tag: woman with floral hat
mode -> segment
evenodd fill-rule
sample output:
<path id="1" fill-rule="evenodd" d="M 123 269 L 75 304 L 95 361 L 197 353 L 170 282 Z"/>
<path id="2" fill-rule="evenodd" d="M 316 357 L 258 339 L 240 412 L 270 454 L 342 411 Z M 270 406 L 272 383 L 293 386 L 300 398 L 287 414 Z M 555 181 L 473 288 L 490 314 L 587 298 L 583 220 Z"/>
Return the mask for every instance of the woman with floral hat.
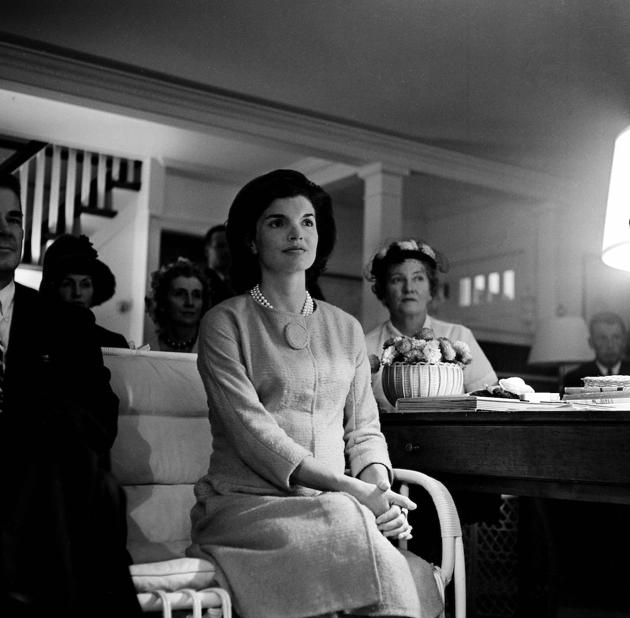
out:
<path id="1" fill-rule="evenodd" d="M 436 296 L 438 288 L 438 271 L 446 272 L 448 268 L 445 258 L 426 243 L 415 239 L 393 241 L 375 255 L 368 266 L 366 278 L 373 283 L 372 290 L 389 311 L 390 318 L 365 335 L 368 352 L 372 359 L 381 357 L 384 343 L 390 339 L 401 335 L 411 337 L 429 328 L 435 338 L 445 337 L 452 341 L 464 342 L 473 360 L 464 367 L 464 389 L 468 392 L 482 389 L 497 382 L 497 376 L 471 331 L 464 326 L 439 320 L 428 314 L 428 304 Z M 373 361 L 373 389 L 381 412 L 391 412 L 395 409 L 387 400 L 382 388 L 380 367 Z"/>

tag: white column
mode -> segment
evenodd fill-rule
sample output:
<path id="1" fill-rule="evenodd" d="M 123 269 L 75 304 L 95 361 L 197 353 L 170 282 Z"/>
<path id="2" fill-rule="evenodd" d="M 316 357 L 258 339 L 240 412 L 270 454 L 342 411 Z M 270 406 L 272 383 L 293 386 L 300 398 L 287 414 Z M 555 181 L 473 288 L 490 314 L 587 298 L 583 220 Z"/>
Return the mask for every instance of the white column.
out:
<path id="1" fill-rule="evenodd" d="M 362 254 L 362 264 L 367 264 L 369 260 L 385 241 L 398 238 L 402 235 L 403 225 L 403 179 L 409 174 L 409 170 L 375 163 L 361 169 L 358 174 L 364 181 L 363 231 Z M 364 279 L 362 289 L 361 321 L 367 332 L 386 317 L 387 312 L 371 290 L 371 284 Z"/>
<path id="2" fill-rule="evenodd" d="M 541 319 L 557 315 L 558 305 L 563 301 L 561 277 L 558 276 L 559 258 L 558 251 L 558 239 L 562 237 L 562 232 L 559 228 L 556 208 L 550 203 L 543 203 L 533 208 L 533 215 L 537 220 L 537 262 L 536 266 L 537 292 L 537 318 Z M 576 266 L 581 268 L 581 263 Z M 567 230 L 565 234 L 571 232 Z"/>

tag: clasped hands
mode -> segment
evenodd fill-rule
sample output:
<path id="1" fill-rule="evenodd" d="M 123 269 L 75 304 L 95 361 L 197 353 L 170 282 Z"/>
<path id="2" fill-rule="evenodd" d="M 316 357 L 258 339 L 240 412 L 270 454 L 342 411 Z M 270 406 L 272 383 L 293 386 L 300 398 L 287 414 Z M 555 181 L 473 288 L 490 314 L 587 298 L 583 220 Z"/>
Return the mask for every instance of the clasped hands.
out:
<path id="1" fill-rule="evenodd" d="M 372 492 L 365 504 L 375 515 L 378 529 L 387 537 L 393 537 L 403 541 L 412 538 L 412 528 L 407 519 L 407 511 L 416 509 L 416 504 L 407 497 L 397 493 L 392 490 L 389 482 L 381 479 L 374 487 Z"/>

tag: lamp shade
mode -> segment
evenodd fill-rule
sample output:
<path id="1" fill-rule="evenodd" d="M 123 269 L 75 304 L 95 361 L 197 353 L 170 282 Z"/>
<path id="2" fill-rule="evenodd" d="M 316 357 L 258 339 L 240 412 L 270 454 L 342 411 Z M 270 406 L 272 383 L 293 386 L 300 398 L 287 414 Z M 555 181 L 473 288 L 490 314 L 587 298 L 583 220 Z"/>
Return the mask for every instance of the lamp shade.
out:
<path id="1" fill-rule="evenodd" d="M 602 260 L 606 265 L 623 270 L 630 271 L 630 127 L 619 135 L 615 143 L 614 153 L 611 172 L 602 246 Z"/>
<path id="2" fill-rule="evenodd" d="M 587 325 L 582 317 L 562 315 L 564 316 L 556 316 L 539 321 L 536 331 L 533 345 L 531 349 L 528 361 L 529 364 L 547 365 L 576 363 L 594 360 L 594 354 L 588 343 L 589 335 Z"/>

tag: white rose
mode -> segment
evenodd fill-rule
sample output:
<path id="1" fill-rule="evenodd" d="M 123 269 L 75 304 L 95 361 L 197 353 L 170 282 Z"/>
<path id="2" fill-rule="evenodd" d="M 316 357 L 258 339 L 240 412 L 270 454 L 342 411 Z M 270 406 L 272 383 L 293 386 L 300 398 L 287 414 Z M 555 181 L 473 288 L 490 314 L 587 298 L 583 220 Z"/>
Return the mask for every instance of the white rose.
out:
<path id="1" fill-rule="evenodd" d="M 423 243 L 420 248 L 420 249 L 424 254 L 429 256 L 430 257 L 434 260 L 436 260 L 436 255 L 434 251 L 430 246 L 425 243 Z"/>

